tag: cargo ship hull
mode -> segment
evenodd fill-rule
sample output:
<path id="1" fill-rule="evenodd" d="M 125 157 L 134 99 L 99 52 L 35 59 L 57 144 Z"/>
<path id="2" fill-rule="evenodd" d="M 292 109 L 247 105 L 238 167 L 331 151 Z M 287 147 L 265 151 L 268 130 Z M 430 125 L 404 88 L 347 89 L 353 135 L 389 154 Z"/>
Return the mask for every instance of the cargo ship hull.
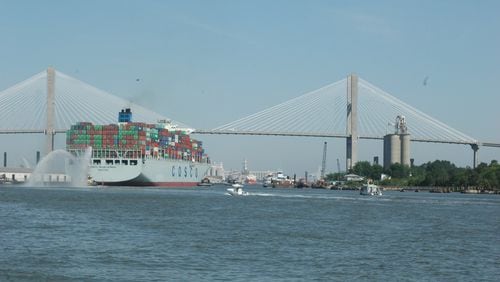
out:
<path id="1" fill-rule="evenodd" d="M 122 186 L 150 186 L 177 187 L 196 186 L 206 175 L 210 168 L 210 164 L 180 160 L 160 159 L 118 159 L 114 160 L 104 159 L 91 159 L 91 163 L 89 166 L 89 175 L 97 185 Z"/>

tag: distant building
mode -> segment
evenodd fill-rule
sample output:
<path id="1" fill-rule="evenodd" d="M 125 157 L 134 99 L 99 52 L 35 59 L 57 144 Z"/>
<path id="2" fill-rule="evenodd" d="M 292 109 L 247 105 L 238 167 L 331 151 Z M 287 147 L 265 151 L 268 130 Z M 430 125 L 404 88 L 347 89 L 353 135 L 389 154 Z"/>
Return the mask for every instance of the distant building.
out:
<path id="1" fill-rule="evenodd" d="M 15 184 L 24 183 L 28 181 L 32 175 L 34 169 L 28 168 L 24 168 L 20 167 L 18 168 L 0 167 L 0 184 Z M 65 183 L 71 181 L 71 177 L 65 174 L 61 173 L 45 173 L 43 174 L 37 174 L 36 181 L 43 183 Z"/>
<path id="2" fill-rule="evenodd" d="M 346 181 L 364 181 L 365 178 L 361 176 L 354 174 L 347 174 L 343 176 Z"/>
<path id="3" fill-rule="evenodd" d="M 0 170 L 0 183 L 11 183 L 26 182 L 29 178 L 30 177 L 33 170 L 34 169 L 26 168 L 17 168 L 1 167 Z"/>

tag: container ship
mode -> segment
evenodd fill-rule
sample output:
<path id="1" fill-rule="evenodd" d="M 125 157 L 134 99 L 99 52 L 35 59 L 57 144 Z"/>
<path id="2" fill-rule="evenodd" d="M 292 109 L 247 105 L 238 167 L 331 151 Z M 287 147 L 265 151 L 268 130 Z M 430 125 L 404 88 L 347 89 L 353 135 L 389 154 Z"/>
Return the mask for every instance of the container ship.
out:
<path id="1" fill-rule="evenodd" d="M 204 178 L 211 168 L 210 159 L 205 153 L 201 142 L 189 137 L 193 129 L 180 128 L 168 121 L 162 120 L 155 124 L 151 124 L 139 122 L 132 122 L 132 113 L 130 109 L 123 109 L 118 114 L 118 124 L 96 125 L 89 122 L 79 122 L 72 126 L 66 133 L 66 150 L 77 157 L 82 159 L 86 154 L 89 159 L 88 175 L 97 185 L 128 186 L 163 186 L 167 187 L 194 186 Z"/>

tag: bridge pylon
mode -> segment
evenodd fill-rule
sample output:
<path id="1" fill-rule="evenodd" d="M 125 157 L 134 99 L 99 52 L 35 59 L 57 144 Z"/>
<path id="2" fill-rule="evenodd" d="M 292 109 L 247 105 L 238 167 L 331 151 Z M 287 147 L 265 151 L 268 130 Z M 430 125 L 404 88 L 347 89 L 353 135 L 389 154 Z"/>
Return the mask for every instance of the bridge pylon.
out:
<path id="1" fill-rule="evenodd" d="M 48 67 L 47 70 L 47 109 L 46 107 L 47 113 L 47 120 L 45 133 L 47 137 L 46 142 L 46 154 L 48 154 L 54 150 L 54 139 L 55 131 L 54 127 L 55 113 L 55 69 L 52 67 Z"/>
<path id="2" fill-rule="evenodd" d="M 358 78 L 356 74 L 350 74 L 347 79 L 347 113 L 346 136 L 347 134 L 346 143 L 346 171 L 349 172 L 353 168 L 357 161 L 357 145 L 359 136 L 357 128 L 358 120 Z"/>

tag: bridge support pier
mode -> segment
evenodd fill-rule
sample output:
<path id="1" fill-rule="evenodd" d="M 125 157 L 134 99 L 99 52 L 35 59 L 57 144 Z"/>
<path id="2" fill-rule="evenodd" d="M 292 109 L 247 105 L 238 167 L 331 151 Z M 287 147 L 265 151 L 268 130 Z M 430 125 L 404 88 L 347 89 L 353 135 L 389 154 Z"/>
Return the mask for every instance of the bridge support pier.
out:
<path id="1" fill-rule="evenodd" d="M 349 172 L 357 162 L 357 144 L 358 140 L 357 123 L 357 112 L 358 90 L 358 77 L 354 74 L 350 74 L 347 79 L 347 125 L 346 132 L 347 136 L 346 141 L 346 171 Z"/>
<path id="2" fill-rule="evenodd" d="M 470 145 L 473 150 L 473 168 L 475 169 L 478 164 L 479 160 L 478 155 L 479 145 L 477 144 L 470 144 Z"/>

